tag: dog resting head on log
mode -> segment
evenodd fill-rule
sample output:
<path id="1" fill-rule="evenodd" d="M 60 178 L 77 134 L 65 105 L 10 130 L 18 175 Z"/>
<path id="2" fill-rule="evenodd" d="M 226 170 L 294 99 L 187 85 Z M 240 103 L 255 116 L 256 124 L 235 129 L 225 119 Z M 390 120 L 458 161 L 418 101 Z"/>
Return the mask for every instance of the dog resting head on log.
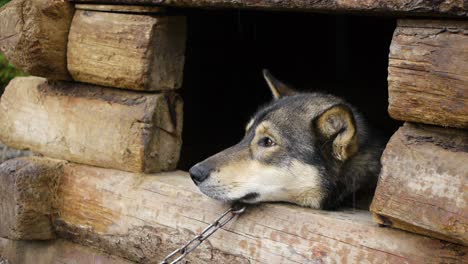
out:
<path id="1" fill-rule="evenodd" d="M 252 203 L 272 201 L 283 201 L 319 209 L 331 209 L 337 207 L 359 190 L 371 190 L 375 187 L 380 169 L 380 157 L 384 147 L 384 140 L 373 133 L 356 109 L 338 97 L 321 93 L 298 93 L 274 77 L 265 69 L 264 76 L 273 94 L 274 101 L 257 111 L 246 127 L 244 138 L 237 144 L 197 164 L 190 169 L 190 174 L 194 182 L 202 192 L 212 198 L 228 202 L 237 202 Z"/>

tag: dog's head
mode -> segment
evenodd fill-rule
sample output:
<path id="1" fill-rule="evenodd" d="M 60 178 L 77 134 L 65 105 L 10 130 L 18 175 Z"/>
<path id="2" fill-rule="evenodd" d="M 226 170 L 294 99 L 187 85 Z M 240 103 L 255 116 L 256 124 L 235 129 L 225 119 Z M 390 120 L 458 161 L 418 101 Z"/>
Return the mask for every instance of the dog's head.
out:
<path id="1" fill-rule="evenodd" d="M 249 203 L 268 201 L 285 201 L 320 209 L 327 195 L 327 189 L 334 184 L 334 178 L 341 166 L 357 152 L 358 146 L 355 120 L 352 109 L 339 98 L 321 93 L 297 93 L 264 70 L 264 76 L 273 94 L 275 100 L 258 111 L 246 126 L 244 138 L 237 144 L 197 164 L 190 169 L 190 174 L 194 182 L 203 193 L 215 199 L 231 202 L 238 201 Z"/>

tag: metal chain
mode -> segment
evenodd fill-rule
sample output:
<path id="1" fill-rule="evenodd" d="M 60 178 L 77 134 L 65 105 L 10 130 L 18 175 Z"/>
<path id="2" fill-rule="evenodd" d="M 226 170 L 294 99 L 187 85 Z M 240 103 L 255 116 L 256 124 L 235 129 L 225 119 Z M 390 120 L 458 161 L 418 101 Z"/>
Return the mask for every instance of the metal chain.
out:
<path id="1" fill-rule="evenodd" d="M 247 206 L 240 204 L 235 204 L 221 215 L 221 216 L 208 226 L 199 234 L 194 237 L 183 246 L 175 250 L 166 256 L 159 264 L 173 264 L 178 262 L 187 256 L 191 252 L 195 249 L 205 240 L 210 236 L 229 222 L 236 216 L 244 212 Z M 177 258 L 170 262 L 170 260 L 178 255 L 179 254 Z"/>

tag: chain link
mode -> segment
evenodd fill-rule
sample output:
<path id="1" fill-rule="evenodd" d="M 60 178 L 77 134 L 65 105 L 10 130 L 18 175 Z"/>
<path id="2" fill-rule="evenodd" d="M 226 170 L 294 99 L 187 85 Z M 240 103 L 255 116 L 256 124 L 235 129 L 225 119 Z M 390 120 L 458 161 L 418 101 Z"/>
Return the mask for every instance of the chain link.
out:
<path id="1" fill-rule="evenodd" d="M 208 226 L 199 234 L 194 237 L 183 246 L 175 250 L 165 257 L 159 264 L 173 264 L 178 262 L 187 256 L 191 252 L 195 249 L 205 240 L 218 230 L 229 222 L 236 216 L 244 212 L 247 206 L 240 204 L 235 204 L 221 215 L 221 216 Z M 174 257 L 175 259 L 170 262 Z M 179 256 L 175 258 L 178 254 Z"/>

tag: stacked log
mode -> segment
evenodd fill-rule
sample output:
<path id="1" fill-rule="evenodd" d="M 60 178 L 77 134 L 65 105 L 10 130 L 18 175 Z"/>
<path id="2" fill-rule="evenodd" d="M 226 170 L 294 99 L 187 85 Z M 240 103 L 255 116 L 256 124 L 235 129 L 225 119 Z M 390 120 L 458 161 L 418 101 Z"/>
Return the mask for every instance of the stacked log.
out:
<path id="1" fill-rule="evenodd" d="M 35 240 L 52 240 L 58 236 L 55 220 L 63 213 L 57 210 L 62 198 L 57 189 L 65 179 L 63 168 L 70 161 L 78 163 L 139 173 L 148 173 L 175 170 L 178 161 L 181 146 L 182 122 L 182 100 L 175 90 L 181 87 L 185 45 L 185 18 L 180 16 L 167 15 L 163 9 L 126 6 L 105 6 L 81 5 L 76 8 L 69 1 L 42 0 L 36 1 L 14 0 L 0 9 L 0 49 L 12 63 L 34 76 L 16 78 L 10 82 L 0 100 L 0 141 L 11 147 L 56 159 L 33 157 L 29 159 L 13 159 L 0 164 L 0 237 L 7 238 L 6 247 L 0 249 L 0 257 L 12 263 L 79 263 L 89 263 L 98 260 L 107 263 L 127 263 L 127 261 L 111 257 L 104 257 L 69 243 L 59 242 L 24 242 Z M 87 253 L 93 257 L 84 257 Z"/>
<path id="2" fill-rule="evenodd" d="M 389 68 L 389 113 L 393 118 L 416 123 L 407 123 L 396 132 L 390 140 L 382 156 L 382 169 L 378 185 L 371 208 L 377 222 L 381 224 L 461 244 L 468 245 L 468 134 L 468 54 L 468 21 L 433 20 L 400 20 L 391 45 Z"/>
<path id="3" fill-rule="evenodd" d="M 0 169 L 0 186 L 8 164 L 21 162 L 31 169 L 30 177 L 40 178 L 41 169 L 46 162 L 52 167 L 61 166 L 61 174 L 55 198 L 50 201 L 55 211 L 50 222 L 59 236 L 80 244 L 99 249 L 107 253 L 140 263 L 155 263 L 201 231 L 224 211 L 227 205 L 209 198 L 199 192 L 185 172 L 170 172 L 147 175 L 70 163 L 42 158 L 23 158 L 19 161 L 13 160 L 7 161 L 7 166 Z M 373 222 L 369 212 L 357 210 L 345 210 L 333 212 L 320 211 L 284 204 L 264 204 L 248 208 L 246 212 L 212 236 L 186 259 L 191 263 L 306 263 L 310 261 L 321 263 L 461 263 L 468 261 L 468 248 L 436 239 L 387 228 L 382 228 Z M 30 189 L 45 192 L 31 184 Z"/>
<path id="4" fill-rule="evenodd" d="M 72 243 L 62 239 L 60 239 L 53 241 L 19 241 L 0 238 L 0 263 L 4 264 L 29 263 L 40 264 L 63 263 L 88 264 L 90 263 L 111 264 L 131 264 L 132 262 L 121 258 L 110 255 L 100 251 Z"/>
<path id="5" fill-rule="evenodd" d="M 182 99 L 173 91 L 181 86 L 185 48 L 185 18 L 180 16 L 166 16 L 162 8 L 147 8 L 135 6 L 124 6 L 78 5 L 75 12 L 75 7 L 66 1 L 54 1 L 50 0 L 32 1 L 14 0 L 1 9 L 0 23 L 7 25 L 0 30 L 0 48 L 11 61 L 31 74 L 43 77 L 22 77 L 14 79 L 8 86 L 0 102 L 0 140 L 7 145 L 20 149 L 27 149 L 46 156 L 97 166 L 136 172 L 152 172 L 174 170 L 177 164 L 181 145 L 182 121 Z M 70 79 L 91 84 L 87 85 L 77 82 L 63 82 Z"/>
<path id="6" fill-rule="evenodd" d="M 0 123 L 4 124 L 0 129 L 0 141 L 15 148 L 25 148 L 50 157 L 103 167 L 139 172 L 151 172 L 175 169 L 180 152 L 182 125 L 182 101 L 176 94 L 154 93 L 140 93 L 77 83 L 51 81 L 38 77 L 19 77 L 10 82 L 0 102 Z"/>

